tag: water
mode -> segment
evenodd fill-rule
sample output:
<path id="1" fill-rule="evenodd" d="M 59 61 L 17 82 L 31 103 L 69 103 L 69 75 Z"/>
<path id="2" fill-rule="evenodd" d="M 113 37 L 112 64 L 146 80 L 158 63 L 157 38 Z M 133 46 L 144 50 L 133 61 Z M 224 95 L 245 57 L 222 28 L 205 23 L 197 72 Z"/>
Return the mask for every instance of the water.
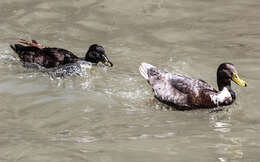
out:
<path id="1" fill-rule="evenodd" d="M 1 0 L 0 5 L 0 76 L 0 135 L 0 162 L 32 162 L 39 161 L 68 162 L 72 161 L 107 162 L 136 162 L 199 161 L 204 162 L 213 161 L 222 162 L 259 161 L 260 137 L 259 83 L 260 59 L 260 2 L 256 0 L 220 0 L 216 1 L 202 0 L 157 0 L 143 1 L 135 0 L 129 1 L 111 0 L 95 1 L 73 0 L 59 1 L 47 0 L 43 1 L 19 0 Z M 248 87 L 242 88 L 232 84 L 233 88 L 237 94 L 237 99 L 235 103 L 224 111 L 211 113 L 207 110 L 185 111 L 168 111 L 167 107 L 154 99 L 150 88 L 138 72 L 138 67 L 143 60 L 161 68 L 198 78 L 202 78 L 216 87 L 216 70 L 218 65 L 223 62 L 231 62 L 235 64 L 242 78 L 249 83 Z M 95 43 L 103 45 L 106 50 L 108 56 L 114 64 L 113 68 L 92 68 L 84 77 L 71 77 L 63 79 L 52 79 L 46 74 L 23 68 L 18 59 L 8 46 L 19 38 L 37 40 L 43 45 L 66 48 L 80 56 L 84 55 L 90 44 Z"/>

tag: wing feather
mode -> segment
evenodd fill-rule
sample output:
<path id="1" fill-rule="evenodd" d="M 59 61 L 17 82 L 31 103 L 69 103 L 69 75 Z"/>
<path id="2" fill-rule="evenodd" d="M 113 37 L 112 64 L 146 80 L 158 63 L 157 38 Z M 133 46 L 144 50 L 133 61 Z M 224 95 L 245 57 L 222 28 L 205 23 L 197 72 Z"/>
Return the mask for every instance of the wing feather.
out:
<path id="1" fill-rule="evenodd" d="M 170 104 L 176 105 L 179 107 L 187 107 L 191 106 L 190 104 L 194 102 L 196 104 L 197 97 L 198 98 L 200 98 L 201 92 L 212 91 L 217 91 L 207 83 L 204 81 L 194 79 L 183 75 L 175 74 L 170 73 L 166 71 L 155 69 L 157 68 L 152 68 L 148 70 L 149 82 L 149 83 L 152 87 L 156 98 L 163 102 Z"/>

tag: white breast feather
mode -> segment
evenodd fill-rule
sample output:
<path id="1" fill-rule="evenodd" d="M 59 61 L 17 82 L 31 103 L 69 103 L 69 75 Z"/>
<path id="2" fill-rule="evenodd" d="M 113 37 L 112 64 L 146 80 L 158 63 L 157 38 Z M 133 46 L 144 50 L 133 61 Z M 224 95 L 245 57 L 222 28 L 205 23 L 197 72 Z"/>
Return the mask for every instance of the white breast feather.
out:
<path id="1" fill-rule="evenodd" d="M 214 103 L 214 104 L 218 105 L 224 102 L 227 98 L 232 101 L 232 97 L 230 93 L 226 87 L 223 87 L 225 88 L 216 95 L 210 95 L 211 99 Z"/>

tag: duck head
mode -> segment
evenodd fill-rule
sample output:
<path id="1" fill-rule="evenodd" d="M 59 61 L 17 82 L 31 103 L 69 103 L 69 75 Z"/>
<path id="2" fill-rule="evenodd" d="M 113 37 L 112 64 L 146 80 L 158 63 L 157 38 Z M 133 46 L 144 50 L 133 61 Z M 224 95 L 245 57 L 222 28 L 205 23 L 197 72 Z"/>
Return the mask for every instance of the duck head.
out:
<path id="1" fill-rule="evenodd" d="M 231 89 L 231 81 L 232 81 L 239 85 L 243 87 L 246 87 L 247 85 L 247 83 L 243 80 L 239 78 L 238 73 L 235 67 L 232 63 L 223 63 L 219 65 L 217 72 L 217 81 L 218 87 L 220 91 L 223 90 L 224 87 L 227 87 L 230 91 Z"/>
<path id="2" fill-rule="evenodd" d="M 94 63 L 102 62 L 104 65 L 112 67 L 113 65 L 113 63 L 107 58 L 104 48 L 102 46 L 95 44 L 94 44 L 90 46 L 89 49 L 86 54 L 85 59 L 87 61 Z"/>

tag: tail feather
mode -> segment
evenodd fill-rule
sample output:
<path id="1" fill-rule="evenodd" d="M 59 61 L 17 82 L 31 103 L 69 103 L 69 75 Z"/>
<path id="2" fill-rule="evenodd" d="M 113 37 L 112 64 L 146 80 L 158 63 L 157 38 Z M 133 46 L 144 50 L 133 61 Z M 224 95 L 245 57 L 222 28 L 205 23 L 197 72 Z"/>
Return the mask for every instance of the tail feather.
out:
<path id="1" fill-rule="evenodd" d="M 147 81 L 149 77 L 148 74 L 148 70 L 152 68 L 156 68 L 156 67 L 150 64 L 146 63 L 141 63 L 140 67 L 139 68 L 140 73 Z"/>
<path id="2" fill-rule="evenodd" d="M 14 50 L 12 51 L 16 51 L 16 49 L 14 45 L 10 45 L 10 47 Z"/>
<path id="3" fill-rule="evenodd" d="M 32 40 L 32 43 L 39 44 L 36 40 Z"/>
<path id="4" fill-rule="evenodd" d="M 25 46 L 18 44 L 13 44 L 15 45 L 10 45 L 10 46 L 14 51 L 15 52 L 18 54 L 22 53 L 20 52 L 23 51 L 24 47 Z"/>
<path id="5" fill-rule="evenodd" d="M 20 39 L 19 38 L 18 42 L 25 45 L 30 46 L 36 47 L 40 49 L 46 48 L 45 47 L 45 46 L 39 44 L 36 40 L 32 40 L 32 42 L 26 41 L 28 40 Z"/>

